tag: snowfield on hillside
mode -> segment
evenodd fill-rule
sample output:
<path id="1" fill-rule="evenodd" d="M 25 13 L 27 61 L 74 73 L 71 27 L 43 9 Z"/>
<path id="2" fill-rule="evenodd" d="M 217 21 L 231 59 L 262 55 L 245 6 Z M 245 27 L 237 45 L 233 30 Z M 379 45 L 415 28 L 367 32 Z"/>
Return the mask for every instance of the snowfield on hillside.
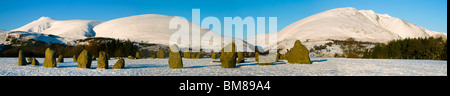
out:
<path id="1" fill-rule="evenodd" d="M 45 58 L 37 58 L 41 66 L 31 66 L 33 65 L 21 66 L 17 66 L 18 58 L 0 58 L 0 76 L 447 76 L 447 61 L 427 60 L 415 60 L 393 59 L 359 59 L 337 58 L 332 58 L 312 57 L 310 61 L 314 62 L 310 65 L 306 64 L 289 64 L 284 61 L 278 61 L 273 65 L 259 65 L 254 62 L 254 58 L 246 58 L 246 63 L 238 63 L 236 68 L 221 68 L 220 63 L 214 63 L 210 61 L 218 61 L 209 58 L 197 59 L 183 59 L 184 69 L 170 69 L 168 63 L 168 59 L 139 59 L 129 60 L 125 58 L 125 69 L 97 69 L 97 62 L 95 59 L 92 63 L 91 69 L 83 69 L 77 68 L 77 63 L 73 62 L 72 58 L 65 58 L 64 63 L 58 63 L 56 68 L 44 68 L 42 65 Z M 112 68 L 113 64 L 118 60 L 109 60 L 109 68 Z"/>

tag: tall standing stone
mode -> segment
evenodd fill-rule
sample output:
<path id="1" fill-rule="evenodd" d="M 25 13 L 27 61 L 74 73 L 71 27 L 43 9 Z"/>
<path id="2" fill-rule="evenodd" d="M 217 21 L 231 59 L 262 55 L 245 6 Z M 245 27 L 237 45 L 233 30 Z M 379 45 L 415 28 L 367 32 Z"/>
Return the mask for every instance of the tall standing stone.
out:
<path id="1" fill-rule="evenodd" d="M 97 61 L 98 66 L 97 69 L 108 69 L 108 61 L 109 57 L 108 57 L 106 52 L 104 51 L 100 51 L 99 53 L 99 57 Z"/>
<path id="2" fill-rule="evenodd" d="M 220 61 L 221 63 L 221 67 L 226 68 L 235 68 L 236 64 L 236 59 L 237 57 L 236 50 L 235 46 L 236 47 L 235 43 L 231 43 L 224 47 L 221 51 Z"/>
<path id="3" fill-rule="evenodd" d="M 214 52 L 212 52 L 211 59 L 217 59 L 216 53 Z"/>
<path id="4" fill-rule="evenodd" d="M 305 46 L 304 47 L 298 39 L 297 42 L 296 40 L 293 49 L 292 47 L 289 53 L 288 54 L 289 56 L 287 57 L 288 63 L 297 64 L 311 64 L 311 62 L 309 57 L 309 53 L 308 49 Z"/>
<path id="5" fill-rule="evenodd" d="M 55 59 L 56 58 L 55 53 L 55 51 L 53 49 L 49 48 L 47 48 L 45 52 L 45 57 L 43 67 L 57 67 L 57 63 Z"/>
<path id="6" fill-rule="evenodd" d="M 27 62 L 25 58 L 23 50 L 19 50 L 18 59 L 18 65 L 20 66 L 24 66 L 28 63 Z"/>
<path id="7" fill-rule="evenodd" d="M 86 50 L 83 50 L 80 54 L 77 59 L 78 67 L 79 68 L 89 68 L 91 67 L 92 59 L 93 55 L 92 57 L 91 53 Z"/>
<path id="8" fill-rule="evenodd" d="M 183 63 L 181 57 L 181 52 L 179 50 L 178 46 L 174 44 L 175 45 L 170 46 L 169 59 L 168 61 L 170 69 L 171 68 L 183 68 Z"/>

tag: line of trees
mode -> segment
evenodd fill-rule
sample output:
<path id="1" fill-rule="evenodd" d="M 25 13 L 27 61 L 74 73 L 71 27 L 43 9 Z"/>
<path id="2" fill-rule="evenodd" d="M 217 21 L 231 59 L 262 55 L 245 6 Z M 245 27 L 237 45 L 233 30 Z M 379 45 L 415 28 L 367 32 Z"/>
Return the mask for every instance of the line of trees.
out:
<path id="1" fill-rule="evenodd" d="M 97 56 L 100 51 L 104 51 L 112 55 L 110 56 L 119 57 L 134 56 L 139 49 L 138 50 L 138 46 L 135 45 L 135 42 L 131 42 L 130 40 L 123 40 L 104 38 L 89 38 L 87 39 L 77 41 L 80 42 L 86 42 L 86 41 L 90 44 L 84 45 L 69 46 L 62 44 L 55 43 L 51 43 L 49 44 L 44 42 L 32 40 L 25 41 L 21 42 L 20 46 L 3 46 L 2 49 L 3 49 L 0 53 L 0 57 L 17 57 L 19 49 L 20 49 L 24 50 L 24 54 L 27 56 L 34 57 L 44 57 L 46 48 L 51 47 L 55 48 L 56 55 L 62 55 L 65 57 L 71 57 L 75 55 L 78 56 L 81 52 L 81 51 L 85 49 L 92 53 L 94 56 L 99 57 Z"/>
<path id="2" fill-rule="evenodd" d="M 430 38 L 408 38 L 400 40 L 394 40 L 387 43 L 389 44 L 377 44 L 371 49 L 366 50 L 363 54 L 364 54 L 363 58 L 389 59 L 419 59 L 440 60 L 447 60 L 447 40 L 440 37 L 441 38 L 428 37 Z"/>

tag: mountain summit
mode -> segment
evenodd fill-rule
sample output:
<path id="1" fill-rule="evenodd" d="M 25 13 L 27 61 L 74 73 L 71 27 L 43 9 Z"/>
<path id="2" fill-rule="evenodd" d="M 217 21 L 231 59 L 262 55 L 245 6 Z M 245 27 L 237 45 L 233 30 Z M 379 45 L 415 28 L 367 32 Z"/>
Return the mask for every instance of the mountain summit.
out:
<path id="1" fill-rule="evenodd" d="M 347 7 L 349 8 L 341 8 L 333 9 L 320 13 L 313 15 L 298 21 L 284 28 L 276 33 L 268 33 L 271 34 L 278 34 L 278 44 L 294 44 L 295 40 L 308 41 L 324 41 L 328 39 L 340 40 L 344 40 L 350 38 L 354 38 L 358 41 L 375 42 L 385 43 L 391 40 L 407 38 L 430 37 L 442 37 L 446 38 L 447 33 L 442 33 L 431 31 L 400 19 L 398 18 L 392 17 L 386 14 L 378 14 L 371 10 L 356 10 L 358 9 Z M 260 34 L 256 36 L 249 39 L 261 36 L 263 36 L 266 34 Z M 271 46 L 263 46 L 265 49 Z M 282 45 L 287 47 L 290 45 Z"/>
<path id="2" fill-rule="evenodd" d="M 95 36 L 95 34 L 92 30 L 95 26 L 103 22 L 103 21 L 83 20 L 55 20 L 49 17 L 41 17 L 41 18 L 23 26 L 17 29 L 11 30 L 12 31 L 16 31 L 33 32 L 47 34 L 56 35 L 62 37 L 78 39 L 82 39 Z"/>

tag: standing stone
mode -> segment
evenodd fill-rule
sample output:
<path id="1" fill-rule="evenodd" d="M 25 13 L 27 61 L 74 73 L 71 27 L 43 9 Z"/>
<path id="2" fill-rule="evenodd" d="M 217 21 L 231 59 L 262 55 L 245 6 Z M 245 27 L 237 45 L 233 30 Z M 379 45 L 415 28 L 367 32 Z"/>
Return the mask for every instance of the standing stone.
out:
<path id="1" fill-rule="evenodd" d="M 284 59 L 287 60 L 289 56 L 290 50 L 289 51 L 288 49 L 284 55 Z"/>
<path id="2" fill-rule="evenodd" d="M 160 59 L 164 59 L 165 57 L 164 50 L 163 49 L 159 49 L 159 51 L 157 53 L 157 58 Z"/>
<path id="3" fill-rule="evenodd" d="M 38 59 L 37 61 L 35 57 L 33 57 L 32 60 L 31 65 L 38 66 L 39 66 L 39 64 Z"/>
<path id="4" fill-rule="evenodd" d="M 259 56 L 259 60 L 258 65 L 273 65 L 273 64 L 276 60 L 276 58 L 277 54 L 268 54 L 270 55 L 265 55 L 267 56 L 261 55 Z"/>
<path id="5" fill-rule="evenodd" d="M 83 50 L 80 54 L 77 59 L 78 67 L 79 68 L 89 68 L 91 67 L 92 59 L 93 55 L 92 57 L 91 53 L 86 50 Z"/>
<path id="6" fill-rule="evenodd" d="M 211 59 L 217 59 L 216 54 L 215 52 L 212 52 Z"/>
<path id="7" fill-rule="evenodd" d="M 200 59 L 201 58 L 201 54 L 199 53 L 198 52 L 195 56 L 195 59 Z"/>
<path id="8" fill-rule="evenodd" d="M 244 63 L 245 61 L 243 54 L 243 52 L 237 52 L 237 58 L 238 58 L 236 62 L 239 63 Z"/>
<path id="9" fill-rule="evenodd" d="M 114 65 L 112 69 L 123 69 L 125 65 L 125 62 L 123 58 L 119 58 L 119 59 Z"/>
<path id="10" fill-rule="evenodd" d="M 136 58 L 132 56 L 128 56 L 128 59 L 134 59 Z"/>
<path id="11" fill-rule="evenodd" d="M 25 66 L 27 63 L 26 59 L 25 59 L 23 50 L 19 50 L 18 59 L 18 65 L 21 66 Z"/>
<path id="12" fill-rule="evenodd" d="M 221 52 L 220 60 L 221 64 L 221 67 L 226 68 L 235 68 L 236 64 L 236 59 L 237 57 L 236 50 L 235 46 L 236 47 L 235 43 L 231 43 L 233 44 L 229 44 L 222 49 Z"/>
<path id="13" fill-rule="evenodd" d="M 279 51 L 277 51 L 276 56 L 276 61 L 279 61 L 281 58 L 281 53 L 280 55 Z"/>
<path id="14" fill-rule="evenodd" d="M 76 62 L 77 62 L 77 58 L 76 55 L 73 55 L 73 61 Z"/>
<path id="15" fill-rule="evenodd" d="M 110 57 L 108 57 L 106 52 L 104 51 L 100 51 L 99 53 L 99 57 L 97 61 L 98 66 L 97 69 L 108 69 L 108 58 Z"/>
<path id="16" fill-rule="evenodd" d="M 57 61 L 57 63 L 63 63 L 64 61 L 64 59 L 62 55 L 59 55 Z"/>
<path id="17" fill-rule="evenodd" d="M 157 57 L 157 56 L 153 54 L 152 57 L 152 59 L 156 59 Z"/>
<path id="18" fill-rule="evenodd" d="M 187 58 L 189 58 L 187 59 L 191 58 L 189 50 L 185 50 L 187 51 L 184 51 L 183 55 L 185 55 L 182 57 Z"/>
<path id="19" fill-rule="evenodd" d="M 136 54 L 136 59 L 142 59 L 139 53 L 140 52 L 136 52 L 135 56 Z"/>
<path id="20" fill-rule="evenodd" d="M 43 67 L 57 67 L 57 63 L 55 59 L 56 58 L 55 51 L 53 49 L 49 48 L 47 48 L 45 52 L 45 57 Z"/>
<path id="21" fill-rule="evenodd" d="M 259 62 L 259 54 L 260 56 L 259 52 L 256 51 L 255 54 L 255 62 Z"/>
<path id="22" fill-rule="evenodd" d="M 173 44 L 170 48 L 169 57 L 168 64 L 169 62 L 169 67 L 172 68 L 183 68 L 183 63 L 181 57 L 181 52 L 179 50 L 178 46 L 174 44 L 174 46 Z"/>
<path id="23" fill-rule="evenodd" d="M 289 53 L 289 56 L 287 57 L 288 63 L 295 64 L 311 64 L 310 58 L 309 57 L 309 53 L 308 49 L 305 46 L 304 47 L 298 39 L 297 42 L 296 40 L 293 48 L 292 47 Z"/>
<path id="24" fill-rule="evenodd" d="M 32 58 L 31 57 L 27 57 L 27 64 L 31 64 L 32 60 Z"/>

